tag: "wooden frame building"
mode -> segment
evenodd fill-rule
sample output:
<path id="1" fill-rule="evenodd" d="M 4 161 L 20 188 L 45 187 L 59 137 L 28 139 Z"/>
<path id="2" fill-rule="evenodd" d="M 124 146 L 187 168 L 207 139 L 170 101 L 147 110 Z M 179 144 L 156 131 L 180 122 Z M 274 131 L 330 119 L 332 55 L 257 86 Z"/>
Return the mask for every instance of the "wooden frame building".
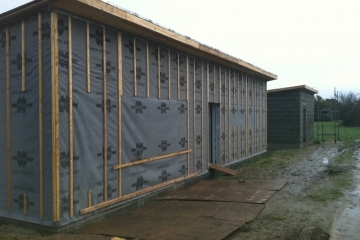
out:
<path id="1" fill-rule="evenodd" d="M 229 165 L 265 152 L 267 127 L 266 120 L 267 109 L 266 96 L 267 81 L 274 80 L 277 76 L 136 16 L 98 0 L 36 0 L 0 15 L 0 216 L 53 227 L 61 227 L 114 208 L 162 189 L 208 173 L 209 164 Z"/>

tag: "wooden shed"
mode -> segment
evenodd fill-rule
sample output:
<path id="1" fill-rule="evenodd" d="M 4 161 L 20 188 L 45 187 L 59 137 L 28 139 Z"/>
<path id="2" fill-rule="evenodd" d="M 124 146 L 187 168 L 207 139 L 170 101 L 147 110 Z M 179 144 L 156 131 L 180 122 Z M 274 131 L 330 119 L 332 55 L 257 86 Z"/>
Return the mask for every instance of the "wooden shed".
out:
<path id="1" fill-rule="evenodd" d="M 0 15 L 0 216 L 52 227 L 61 227 L 81 221 L 134 201 L 138 201 L 152 193 L 207 174 L 210 164 L 230 165 L 265 152 L 267 148 L 266 101 L 267 80 L 275 80 L 277 76 L 236 58 L 225 54 L 130 13 L 98 0 L 36 0 Z"/>
<path id="2" fill-rule="evenodd" d="M 268 118 L 267 116 L 268 124 L 268 150 L 276 150 L 296 148 L 303 148 L 314 143 L 314 94 L 318 94 L 318 91 L 305 85 L 297 86 L 275 89 L 267 91 L 268 111 Z"/>

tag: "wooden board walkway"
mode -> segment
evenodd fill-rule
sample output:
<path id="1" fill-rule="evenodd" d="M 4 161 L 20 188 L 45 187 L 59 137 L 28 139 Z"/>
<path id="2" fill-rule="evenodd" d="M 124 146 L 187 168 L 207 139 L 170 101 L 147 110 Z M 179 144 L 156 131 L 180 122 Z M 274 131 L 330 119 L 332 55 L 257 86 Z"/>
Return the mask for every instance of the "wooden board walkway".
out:
<path id="1" fill-rule="evenodd" d="M 75 231 L 75 233 L 89 234 L 99 234 L 117 237 L 147 239 L 185 239 L 216 240 L 223 239 L 247 222 L 253 221 L 261 212 L 265 207 L 264 203 L 278 190 L 280 190 L 286 183 L 286 181 L 280 180 L 247 180 L 243 183 L 236 180 L 209 180 L 199 182 L 182 190 L 176 191 L 164 197 L 160 198 L 129 213 L 123 214 L 116 217 L 95 223 Z"/>

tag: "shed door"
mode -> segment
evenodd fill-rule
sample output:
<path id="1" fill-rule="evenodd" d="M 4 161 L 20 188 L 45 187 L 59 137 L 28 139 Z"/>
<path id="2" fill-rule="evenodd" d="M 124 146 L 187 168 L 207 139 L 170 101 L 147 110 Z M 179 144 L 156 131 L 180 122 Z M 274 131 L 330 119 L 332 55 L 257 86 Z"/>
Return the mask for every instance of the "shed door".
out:
<path id="1" fill-rule="evenodd" d="M 210 153 L 210 164 L 216 164 L 220 163 L 220 105 L 215 103 L 210 103 L 209 106 L 209 122 L 210 130 L 209 128 L 210 136 L 210 143 L 209 141 L 210 147 L 209 145 Z"/>

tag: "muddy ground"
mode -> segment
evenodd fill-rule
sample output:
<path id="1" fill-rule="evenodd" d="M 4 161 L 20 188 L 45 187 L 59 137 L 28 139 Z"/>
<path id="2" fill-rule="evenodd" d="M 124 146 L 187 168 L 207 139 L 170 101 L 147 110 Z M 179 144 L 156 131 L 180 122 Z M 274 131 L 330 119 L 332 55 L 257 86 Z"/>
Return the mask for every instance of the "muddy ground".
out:
<path id="1" fill-rule="evenodd" d="M 269 153 L 250 162 L 238 167 L 240 173 L 234 177 L 224 176 L 220 179 L 237 179 L 246 181 L 248 179 L 288 179 L 287 185 L 267 202 L 264 211 L 252 222 L 244 225 L 225 239 L 245 239 L 249 240 L 272 239 L 316 240 L 335 239 L 360 239 L 360 140 L 350 143 L 334 143 L 330 142 L 311 146 L 303 150 L 278 151 Z M 21 227 L 4 222 L 0 222 L 0 240 L 7 239 L 27 239 L 58 240 L 62 239 L 73 240 L 110 240 L 110 236 L 69 234 L 43 235 L 35 230 Z"/>

